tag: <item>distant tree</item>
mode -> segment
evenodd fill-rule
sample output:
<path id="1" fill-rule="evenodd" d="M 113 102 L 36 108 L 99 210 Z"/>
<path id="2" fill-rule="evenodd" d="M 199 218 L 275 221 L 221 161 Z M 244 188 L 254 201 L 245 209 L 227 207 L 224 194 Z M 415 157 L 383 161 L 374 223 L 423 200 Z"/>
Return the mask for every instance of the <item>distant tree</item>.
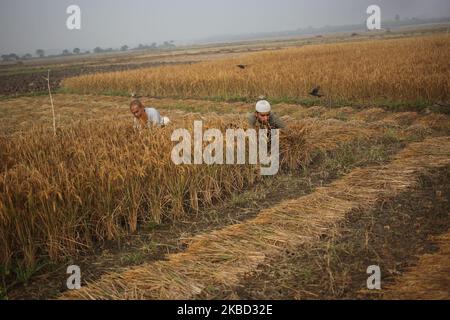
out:
<path id="1" fill-rule="evenodd" d="M 400 21 L 400 16 L 401 15 L 397 14 L 395 16 L 395 21 L 398 22 Z"/>
<path id="2" fill-rule="evenodd" d="M 3 61 L 16 61 L 20 59 L 20 58 L 17 54 L 13 53 L 9 54 L 3 55 L 1 57 Z"/>
<path id="3" fill-rule="evenodd" d="M 81 50 L 78 48 L 74 48 L 73 51 L 74 54 L 80 54 Z"/>
<path id="4" fill-rule="evenodd" d="M 94 53 L 99 53 L 103 52 L 103 49 L 101 47 L 98 47 L 94 48 L 93 52 L 94 50 Z"/>
<path id="5" fill-rule="evenodd" d="M 64 49 L 62 52 L 62 55 L 70 55 L 70 51 L 68 49 Z"/>
<path id="6" fill-rule="evenodd" d="M 32 58 L 32 55 L 29 53 L 28 53 L 22 56 L 22 58 L 23 60 L 27 60 Z"/>
<path id="7" fill-rule="evenodd" d="M 85 50 L 85 54 L 90 54 L 90 51 L 88 49 L 86 52 Z"/>
<path id="8" fill-rule="evenodd" d="M 129 47 L 127 45 L 123 45 L 120 50 L 123 51 L 127 51 Z"/>
<path id="9" fill-rule="evenodd" d="M 36 52 L 35 52 L 38 57 L 43 58 L 45 55 L 45 51 L 42 49 L 37 49 Z"/>
<path id="10" fill-rule="evenodd" d="M 168 41 L 164 41 L 162 45 L 159 47 L 164 48 L 171 48 L 175 47 L 175 45 Z"/>

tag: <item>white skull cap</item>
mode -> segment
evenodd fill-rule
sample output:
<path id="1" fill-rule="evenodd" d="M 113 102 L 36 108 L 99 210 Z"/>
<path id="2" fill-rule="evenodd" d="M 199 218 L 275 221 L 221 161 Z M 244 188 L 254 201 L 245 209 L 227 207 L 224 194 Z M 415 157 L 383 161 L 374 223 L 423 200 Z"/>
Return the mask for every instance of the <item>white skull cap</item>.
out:
<path id="1" fill-rule="evenodd" d="M 271 107 L 269 102 L 265 100 L 261 100 L 256 103 L 256 112 L 262 113 L 266 113 L 271 111 Z"/>

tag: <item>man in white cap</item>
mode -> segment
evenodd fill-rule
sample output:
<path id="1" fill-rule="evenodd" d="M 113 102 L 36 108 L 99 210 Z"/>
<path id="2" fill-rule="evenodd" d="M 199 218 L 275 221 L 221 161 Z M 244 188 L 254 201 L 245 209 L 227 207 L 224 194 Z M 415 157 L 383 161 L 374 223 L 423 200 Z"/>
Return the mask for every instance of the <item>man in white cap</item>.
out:
<path id="1" fill-rule="evenodd" d="M 265 100 L 261 100 L 256 103 L 255 113 L 249 114 L 248 119 L 249 124 L 253 127 L 257 127 L 269 129 L 281 129 L 285 127 L 284 123 L 282 121 L 275 113 L 271 112 L 271 107 L 269 102 Z"/>
<path id="2" fill-rule="evenodd" d="M 130 106 L 130 110 L 134 117 L 134 127 L 140 129 L 144 127 L 161 126 L 167 125 L 169 122 L 169 117 L 162 117 L 159 112 L 159 111 L 154 108 L 146 107 L 139 101 L 141 100 L 136 99 L 131 102 Z"/>

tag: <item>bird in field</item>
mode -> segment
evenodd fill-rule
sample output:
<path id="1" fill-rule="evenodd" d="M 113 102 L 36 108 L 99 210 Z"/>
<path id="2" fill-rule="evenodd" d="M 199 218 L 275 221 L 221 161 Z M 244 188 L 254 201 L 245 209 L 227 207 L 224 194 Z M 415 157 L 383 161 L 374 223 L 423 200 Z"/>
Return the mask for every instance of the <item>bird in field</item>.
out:
<path id="1" fill-rule="evenodd" d="M 244 69 L 249 65 L 239 64 L 235 66 L 239 67 L 240 69 Z"/>
<path id="2" fill-rule="evenodd" d="M 320 94 L 319 95 L 320 86 L 316 86 L 318 87 L 313 88 L 311 92 L 309 94 L 316 97 L 321 97 L 324 95 Z"/>

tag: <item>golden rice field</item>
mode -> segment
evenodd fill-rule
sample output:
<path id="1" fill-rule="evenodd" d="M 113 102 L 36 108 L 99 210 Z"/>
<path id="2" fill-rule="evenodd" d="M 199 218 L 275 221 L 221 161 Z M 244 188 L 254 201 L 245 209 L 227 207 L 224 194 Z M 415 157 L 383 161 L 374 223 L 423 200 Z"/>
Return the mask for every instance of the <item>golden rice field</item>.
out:
<path id="1" fill-rule="evenodd" d="M 173 128 L 192 128 L 193 120 L 204 119 L 204 128 L 246 127 L 245 112 L 252 108 L 252 104 L 224 104 L 214 106 L 216 111 L 233 109 L 234 113 L 218 116 L 211 112 L 206 114 L 187 112 L 196 109 L 207 109 L 208 103 L 192 100 L 175 112 L 172 99 L 158 101 L 162 111 L 174 120 L 171 126 L 151 131 L 137 132 L 133 130 L 128 109 L 123 98 L 87 96 L 74 103 L 75 95 L 56 95 L 57 114 L 76 112 L 79 120 L 59 118 L 57 136 L 53 136 L 46 98 L 33 98 L 40 107 L 30 106 L 30 98 L 15 99 L 3 104 L 4 110 L 29 108 L 27 115 L 35 120 L 11 122 L 15 126 L 3 128 L 10 133 L 0 136 L 0 190 L 0 232 L 3 236 L 0 252 L 0 263 L 5 266 L 18 265 L 33 266 L 41 259 L 60 262 L 67 257 L 91 250 L 95 245 L 136 231 L 139 225 L 151 222 L 164 222 L 198 213 L 204 208 L 248 188 L 261 179 L 258 168 L 250 165 L 216 166 L 198 165 L 176 166 L 169 157 L 174 144 L 170 139 Z M 391 113 L 375 108 L 359 111 L 349 108 L 332 109 L 321 107 L 307 108 L 281 104 L 274 107 L 290 126 L 280 137 L 280 171 L 295 171 L 316 160 L 318 156 L 352 143 L 370 144 L 394 134 L 400 139 L 426 136 L 430 134 L 449 134 L 448 117 L 444 115 L 420 115 L 415 112 Z M 104 116 L 111 106 L 118 107 L 113 117 Z M 89 100 L 96 107 L 87 107 L 85 100 Z"/>
<path id="2" fill-rule="evenodd" d="M 366 104 L 383 103 L 421 103 L 448 102 L 450 89 L 450 41 L 447 35 L 432 35 L 423 37 L 315 45 L 272 51 L 246 54 L 239 57 L 179 66 L 167 66 L 129 71 L 89 75 L 66 79 L 63 84 L 65 90 L 76 93 L 109 94 L 118 94 L 127 95 L 133 92 L 143 96 L 162 97 L 175 97 L 205 99 L 247 99 L 263 95 L 274 100 L 300 100 L 308 98 L 308 93 L 315 85 L 320 85 L 326 101 L 341 101 Z M 249 65 L 244 69 L 236 68 L 237 64 Z"/>
<path id="3" fill-rule="evenodd" d="M 48 127 L 38 126 L 14 135 L 0 138 L 0 159 L 2 164 L 0 182 L 1 193 L 0 228 L 4 240 L 0 249 L 0 262 L 4 265 L 19 261 L 29 266 L 35 265 L 37 257 L 44 256 L 55 262 L 92 247 L 94 243 L 118 238 L 122 235 L 136 231 L 138 224 L 173 220 L 186 214 L 195 214 L 201 208 L 250 186 L 261 177 L 256 166 L 244 165 L 222 166 L 193 165 L 177 166 L 169 159 L 173 144 L 170 140 L 173 126 L 149 132 L 137 133 L 127 124 L 109 120 L 101 122 L 88 122 L 59 128 L 56 138 Z M 291 124 L 291 130 L 281 137 L 281 168 L 295 169 L 308 163 L 314 154 L 334 148 L 340 144 L 353 139 L 368 139 L 381 134 L 380 130 L 368 128 L 361 124 L 349 130 L 344 123 L 323 123 L 315 121 Z M 210 116 L 203 127 L 225 128 L 232 124 L 246 126 L 240 121 Z M 187 128 L 191 127 L 195 117 L 190 116 L 176 124 Z M 327 138 L 318 137 L 318 128 Z"/>
<path id="4" fill-rule="evenodd" d="M 160 222 L 163 216 L 173 218 L 181 215 L 186 211 L 195 212 L 199 208 L 253 183 L 257 176 L 255 169 L 249 166 L 177 166 L 169 159 L 172 146 L 170 128 L 141 133 L 135 132 L 128 124 L 109 121 L 102 123 L 88 123 L 64 127 L 58 130 L 56 138 L 47 128 L 34 128 L 28 132 L 1 138 L 0 158 L 2 163 L 0 183 L 1 190 L 0 227 L 3 238 L 0 253 L 0 264 L 7 265 L 16 260 L 23 261 L 29 266 L 35 264 L 37 256 L 46 255 L 51 260 L 59 260 L 82 249 L 92 247 L 92 242 L 118 238 L 122 233 L 135 231 L 139 222 L 145 221 Z"/>
<path id="5" fill-rule="evenodd" d="M 278 199 L 272 207 L 259 210 L 256 216 L 188 239 L 182 252 L 167 255 L 165 259 L 126 270 L 102 275 L 95 283 L 81 291 L 67 294 L 63 298 L 191 298 L 201 294 L 208 298 L 216 297 L 208 282 L 220 288 L 238 287 L 244 275 L 284 255 L 286 250 L 307 247 L 320 240 L 355 209 L 375 209 L 378 201 L 399 196 L 413 188 L 421 189 L 418 179 L 429 170 L 448 168 L 450 159 L 450 117 L 443 113 L 433 113 L 431 103 L 449 101 L 450 73 L 450 40 L 442 34 L 422 37 L 316 45 L 246 54 L 239 57 L 192 64 L 89 75 L 66 79 L 63 86 L 68 93 L 54 94 L 57 132 L 53 134 L 51 106 L 47 96 L 0 99 L 0 280 L 14 272 L 34 272 L 42 262 L 60 264 L 77 257 L 90 255 L 107 243 L 117 243 L 127 236 L 138 233 L 143 225 L 168 225 L 202 216 L 208 209 L 277 178 L 260 176 L 259 165 L 175 165 L 171 159 L 172 147 L 171 134 L 175 128 L 186 128 L 192 133 L 194 120 L 203 120 L 203 129 L 217 128 L 222 132 L 229 128 L 247 128 L 246 114 L 253 111 L 256 97 L 263 94 L 273 101 L 272 108 L 288 126 L 280 134 L 280 173 L 285 176 L 312 179 L 305 172 L 316 166 L 323 176 L 334 173 L 324 172 L 334 165 L 338 173 L 322 186 L 322 181 L 299 197 Z M 133 129 L 129 106 L 131 92 L 137 93 L 146 106 L 153 106 L 172 119 L 169 126 L 140 131 Z M 379 106 L 378 102 L 424 103 L 428 107 L 420 112 L 393 112 Z M 310 107 L 290 102 L 306 99 L 311 88 L 319 84 L 326 97 L 312 101 L 315 105 Z M 352 154 L 353 150 L 368 153 L 361 162 Z M 353 103 L 368 104 L 368 108 L 354 108 Z M 237 63 L 248 65 L 245 69 L 236 68 Z M 347 164 L 350 171 L 338 170 Z M 241 102 L 223 102 L 236 99 Z"/>

